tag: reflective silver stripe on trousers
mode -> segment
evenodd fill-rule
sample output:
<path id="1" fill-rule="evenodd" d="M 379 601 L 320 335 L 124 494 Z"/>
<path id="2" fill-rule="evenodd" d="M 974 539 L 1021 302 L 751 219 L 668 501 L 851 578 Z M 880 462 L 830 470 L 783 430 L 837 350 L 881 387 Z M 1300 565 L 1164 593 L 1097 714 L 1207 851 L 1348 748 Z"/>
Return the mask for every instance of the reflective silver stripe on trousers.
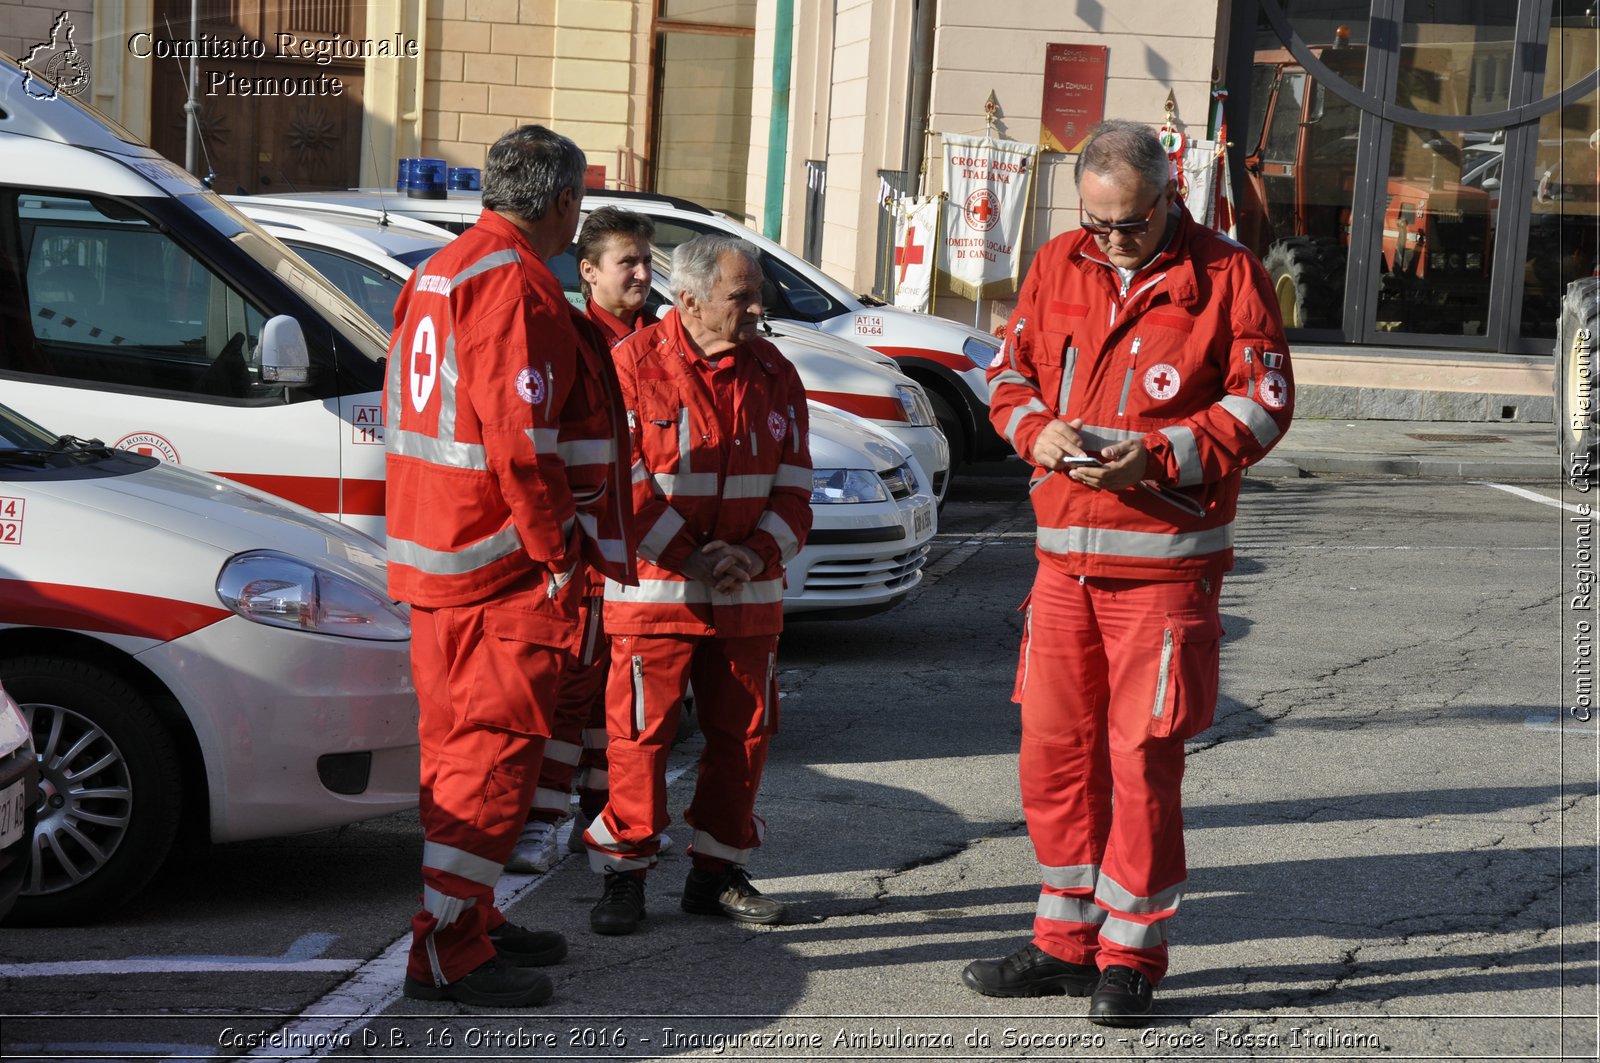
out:
<path id="1" fill-rule="evenodd" d="M 440 551 L 391 535 L 387 536 L 387 551 L 390 560 L 436 575 L 460 575 L 477 570 L 495 561 L 522 551 L 523 544 L 515 526 L 509 524 L 497 533 L 456 551 Z"/>
<path id="2" fill-rule="evenodd" d="M 1096 898 L 1116 911 L 1133 914 L 1153 914 L 1175 911 L 1183 895 L 1186 879 L 1149 897 L 1135 895 L 1103 873 L 1096 888 Z"/>
<path id="3" fill-rule="evenodd" d="M 464 443 L 434 437 L 413 431 L 391 428 L 386 430 L 386 440 L 389 453 L 426 461 L 434 464 L 482 471 L 487 469 L 486 448 L 481 444 Z M 390 425 L 398 425 L 397 420 Z"/>
<path id="4" fill-rule="evenodd" d="M 1203 472 L 1193 430 L 1186 426 L 1170 426 L 1159 430 L 1170 442 L 1174 458 L 1178 466 L 1177 486 L 1182 487 L 1194 486 L 1202 482 Z"/>
<path id="5" fill-rule="evenodd" d="M 496 862 L 458 848 L 431 841 L 425 841 L 422 863 L 424 867 L 453 874 L 492 888 L 497 882 L 503 867 Z"/>
<path id="6" fill-rule="evenodd" d="M 583 748 L 577 744 L 549 738 L 545 743 L 544 752 L 545 757 L 567 765 L 576 765 L 579 761 Z"/>
<path id="7" fill-rule="evenodd" d="M 585 728 L 582 732 L 583 745 L 587 749 L 602 750 L 608 747 L 608 732 L 603 728 Z"/>
<path id="8" fill-rule="evenodd" d="M 531 808 L 551 812 L 565 812 L 570 803 L 570 796 L 567 792 L 541 787 L 536 789 L 531 800 Z"/>
<path id="9" fill-rule="evenodd" d="M 1043 884 L 1060 890 L 1077 889 L 1094 889 L 1099 872 L 1099 865 L 1094 864 L 1054 866 L 1040 865 Z"/>
<path id="10" fill-rule="evenodd" d="M 1116 556 L 1170 559 L 1200 556 L 1229 548 L 1232 544 L 1232 523 L 1211 529 L 1169 534 L 1127 531 L 1099 528 L 1070 527 L 1063 529 L 1039 527 L 1036 541 L 1039 547 L 1051 553 L 1064 554 L 1069 552 Z"/>
<path id="11" fill-rule="evenodd" d="M 596 767 L 590 767 L 585 774 L 584 787 L 591 790 L 601 791 L 609 789 L 609 783 L 608 772 L 604 769 Z"/>
<path id="12" fill-rule="evenodd" d="M 1078 352 L 1078 348 L 1069 346 L 1066 351 L 1061 382 L 1059 389 L 1059 399 L 1058 412 L 1063 415 L 1067 414 Z"/>
<path id="13" fill-rule="evenodd" d="M 1218 404 L 1236 419 L 1249 428 L 1259 444 L 1264 447 L 1278 438 L 1280 430 L 1276 422 L 1262 406 L 1248 398 L 1236 395 L 1227 395 Z"/>
<path id="14" fill-rule="evenodd" d="M 611 439 L 577 439 L 557 443 L 556 450 L 563 462 L 569 465 L 588 465 L 607 464 L 615 460 L 616 454 L 615 441 Z"/>
<path id="15" fill-rule="evenodd" d="M 1083 924 L 1098 925 L 1106 920 L 1107 912 L 1086 898 L 1068 897 L 1047 893 L 1041 893 L 1037 905 L 1037 916 L 1042 919 Z"/>
<path id="16" fill-rule="evenodd" d="M 791 560 L 799 550 L 798 537 L 784 520 L 773 511 L 768 510 L 761 517 L 757 526 L 760 530 L 767 531 L 776 541 L 780 549 L 780 556 L 785 563 Z"/>
<path id="17" fill-rule="evenodd" d="M 588 848 L 590 869 L 596 873 L 647 870 L 653 865 L 654 860 L 623 858 L 615 854 L 620 845 L 607 829 L 603 815 L 596 815 L 588 827 L 588 834 L 602 849 Z"/>
<path id="18" fill-rule="evenodd" d="M 1016 440 L 1016 433 L 1020 424 L 1026 417 L 1036 413 L 1050 413 L 1043 403 L 1036 399 L 1030 399 L 1028 402 L 1014 410 L 1008 421 L 1004 434 L 1005 438 L 1015 446 Z"/>
<path id="19" fill-rule="evenodd" d="M 1125 920 L 1110 915 L 1101 926 L 1100 935 L 1102 939 L 1106 939 L 1129 948 L 1149 949 L 1159 947 L 1166 942 L 1165 920 L 1148 925 Z"/>
<path id="20" fill-rule="evenodd" d="M 694 852 L 700 855 L 725 860 L 742 865 L 746 863 L 754 848 L 737 849 L 722 843 L 704 831 L 696 830 L 692 843 Z"/>
<path id="21" fill-rule="evenodd" d="M 438 930 L 447 927 L 454 923 L 466 909 L 474 905 L 477 898 L 464 899 L 449 896 L 430 886 L 424 885 L 422 898 L 424 909 L 434 916 Z"/>
<path id="22" fill-rule="evenodd" d="M 789 464 L 782 464 L 777 471 L 774 488 L 791 488 L 809 492 L 813 485 L 813 473 L 811 469 Z"/>
<path id="23" fill-rule="evenodd" d="M 694 473 L 682 472 L 674 474 L 657 472 L 650 474 L 660 495 L 667 498 L 680 497 L 713 497 L 719 494 L 718 476 L 713 473 Z"/>
<path id="24" fill-rule="evenodd" d="M 665 509 L 650 530 L 641 538 L 638 549 L 639 555 L 647 560 L 654 562 L 658 560 L 662 551 L 668 547 L 685 523 L 684 518 L 675 509 Z"/>
<path id="25" fill-rule="evenodd" d="M 742 474 L 726 476 L 722 483 L 721 497 L 726 500 L 757 498 L 766 498 L 771 494 L 776 477 L 770 474 Z"/>
<path id="26" fill-rule="evenodd" d="M 1146 433 L 1142 432 L 1091 425 L 1085 425 L 1079 431 L 1083 449 L 1087 451 L 1098 451 L 1115 443 L 1132 440 L 1142 440 Z"/>
<path id="27" fill-rule="evenodd" d="M 642 733 L 646 726 L 646 706 L 643 658 L 635 654 L 631 659 L 634 726 L 636 733 Z"/>
<path id="28" fill-rule="evenodd" d="M 560 448 L 559 429 L 547 427 L 543 428 L 531 428 L 525 430 L 537 454 L 542 455 L 558 454 Z"/>

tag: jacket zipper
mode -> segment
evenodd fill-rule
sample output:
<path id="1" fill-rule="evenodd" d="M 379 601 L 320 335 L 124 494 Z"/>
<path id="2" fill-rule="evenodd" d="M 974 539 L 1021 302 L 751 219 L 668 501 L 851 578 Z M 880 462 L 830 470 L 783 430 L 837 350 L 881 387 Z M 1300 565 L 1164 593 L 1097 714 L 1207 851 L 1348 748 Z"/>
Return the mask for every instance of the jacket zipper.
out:
<path id="1" fill-rule="evenodd" d="M 548 360 L 545 365 L 547 389 L 545 407 L 546 421 L 550 420 L 555 389 L 555 382 L 553 372 L 552 365 Z"/>

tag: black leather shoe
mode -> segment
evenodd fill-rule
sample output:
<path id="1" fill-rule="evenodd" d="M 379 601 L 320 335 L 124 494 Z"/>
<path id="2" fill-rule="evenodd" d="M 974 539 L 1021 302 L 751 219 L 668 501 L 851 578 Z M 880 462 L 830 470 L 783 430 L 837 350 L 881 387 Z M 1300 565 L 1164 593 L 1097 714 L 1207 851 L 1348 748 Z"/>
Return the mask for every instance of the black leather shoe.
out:
<path id="1" fill-rule="evenodd" d="M 402 989 L 406 998 L 430 1001 L 448 1000 L 476 1007 L 520 1008 L 543 1004 L 553 995 L 553 982 L 546 974 L 513 964 L 497 956 L 456 981 L 441 986 L 416 980 L 408 976 Z"/>
<path id="2" fill-rule="evenodd" d="M 1092 996 L 1088 1016 L 1090 1021 L 1099 1025 L 1115 1027 L 1139 1027 L 1148 1025 L 1152 1006 L 1153 988 L 1145 975 L 1129 967 L 1115 965 L 1106 967 Z"/>
<path id="3" fill-rule="evenodd" d="M 742 866 L 731 865 L 720 871 L 707 873 L 692 868 L 685 883 L 681 904 L 682 911 L 691 914 L 721 916 L 740 922 L 759 925 L 774 925 L 782 922 L 787 910 L 781 902 L 765 896 L 750 883 L 748 874 Z"/>
<path id="4" fill-rule="evenodd" d="M 606 935 L 620 935 L 633 933 L 645 917 L 644 880 L 629 873 L 606 872 L 602 896 L 591 912 L 591 929 L 596 933 Z"/>
<path id="5" fill-rule="evenodd" d="M 1094 989 L 1099 979 L 1099 971 L 1094 965 L 1070 963 L 1049 955 L 1030 942 L 1006 958 L 972 961 L 963 971 L 962 979 L 965 985 L 982 995 L 998 997 L 1031 997 L 1057 995 L 1080 997 L 1087 995 Z"/>
<path id="6" fill-rule="evenodd" d="M 555 964 L 565 958 L 568 950 L 566 940 L 560 933 L 552 931 L 531 931 L 507 922 L 487 934 L 498 955 L 512 965 L 527 967 Z"/>

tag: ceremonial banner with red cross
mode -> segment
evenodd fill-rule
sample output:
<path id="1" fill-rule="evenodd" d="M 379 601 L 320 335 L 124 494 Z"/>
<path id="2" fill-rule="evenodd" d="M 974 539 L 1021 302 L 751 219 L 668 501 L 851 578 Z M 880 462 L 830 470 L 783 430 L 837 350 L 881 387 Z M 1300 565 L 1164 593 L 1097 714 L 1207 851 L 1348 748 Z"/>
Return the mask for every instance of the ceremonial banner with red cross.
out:
<path id="1" fill-rule="evenodd" d="M 939 197 L 902 197 L 894 200 L 894 239 L 892 265 L 893 305 L 899 308 L 925 313 L 930 311 L 933 285 L 934 252 L 939 220 Z"/>
<path id="2" fill-rule="evenodd" d="M 946 207 L 945 231 L 939 245 L 939 268 L 948 275 L 951 289 L 957 294 L 972 299 L 1016 291 L 1020 260 L 1020 245 L 1030 184 L 1038 152 L 1037 145 L 985 137 L 944 134 Z M 984 290 L 994 284 L 993 293 Z"/>

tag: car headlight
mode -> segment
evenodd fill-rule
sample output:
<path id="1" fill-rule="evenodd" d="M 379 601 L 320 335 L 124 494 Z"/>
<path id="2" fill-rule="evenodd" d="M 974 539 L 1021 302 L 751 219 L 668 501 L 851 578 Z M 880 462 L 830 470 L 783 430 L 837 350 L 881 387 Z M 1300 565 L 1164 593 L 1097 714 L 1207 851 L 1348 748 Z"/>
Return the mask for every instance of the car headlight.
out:
<path id="1" fill-rule="evenodd" d="M 406 607 L 350 578 L 285 555 L 263 550 L 237 555 L 224 566 L 215 587 L 220 600 L 238 615 L 257 623 L 331 635 L 369 640 L 400 641 L 410 638 L 409 615 Z"/>
<path id="2" fill-rule="evenodd" d="M 902 385 L 896 385 L 895 390 L 908 423 L 914 426 L 931 426 L 937 422 L 930 402 L 921 387 Z"/>
<path id="3" fill-rule="evenodd" d="M 1000 348 L 1000 344 L 975 337 L 968 337 L 963 344 L 963 354 L 977 366 L 981 368 L 987 368 L 993 361 Z"/>
<path id="4" fill-rule="evenodd" d="M 20 706 L 0 687 L 0 757 L 5 757 L 20 749 L 32 750 L 31 733 Z"/>
<path id="5" fill-rule="evenodd" d="M 850 469 L 814 469 L 811 503 L 862 503 L 886 501 L 889 497 L 879 476 L 873 471 Z"/>

